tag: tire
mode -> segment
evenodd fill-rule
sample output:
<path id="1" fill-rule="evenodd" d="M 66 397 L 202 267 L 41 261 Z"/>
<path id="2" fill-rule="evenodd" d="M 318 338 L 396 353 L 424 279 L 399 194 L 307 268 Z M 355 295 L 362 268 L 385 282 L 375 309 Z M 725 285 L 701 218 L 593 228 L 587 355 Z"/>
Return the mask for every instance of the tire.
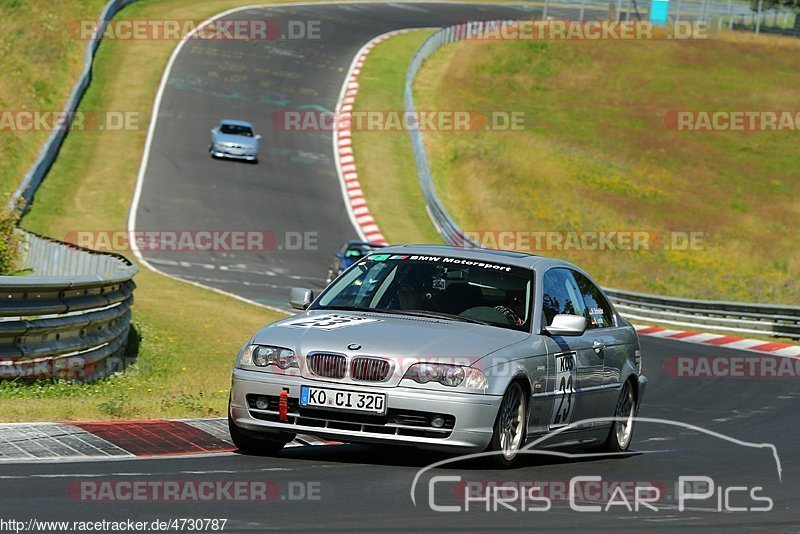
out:
<path id="1" fill-rule="evenodd" d="M 238 451 L 244 454 L 270 456 L 277 454 L 290 441 L 295 438 L 293 435 L 281 434 L 277 434 L 273 437 L 257 438 L 250 434 L 243 431 L 235 425 L 229 414 L 228 419 L 228 427 L 232 442 L 237 447 Z"/>
<path id="2" fill-rule="evenodd" d="M 503 396 L 495 423 L 492 439 L 486 451 L 495 453 L 485 459 L 486 466 L 498 469 L 507 469 L 515 466 L 519 459 L 519 450 L 524 446 L 527 429 L 528 409 L 528 399 L 525 390 L 519 382 L 514 381 L 509 386 Z"/>
<path id="3" fill-rule="evenodd" d="M 631 383 L 628 379 L 623 385 L 615 408 L 614 419 L 609 430 L 609 433 L 605 441 L 601 446 L 601 450 L 608 452 L 623 452 L 627 451 L 632 440 L 632 436 L 637 402 Z"/>

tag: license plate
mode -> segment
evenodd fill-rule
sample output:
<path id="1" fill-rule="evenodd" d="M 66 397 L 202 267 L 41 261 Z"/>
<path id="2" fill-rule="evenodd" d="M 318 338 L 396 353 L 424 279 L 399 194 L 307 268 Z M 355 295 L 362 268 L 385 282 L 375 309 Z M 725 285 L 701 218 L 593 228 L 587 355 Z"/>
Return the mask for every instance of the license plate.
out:
<path id="1" fill-rule="evenodd" d="M 367 412 L 381 414 L 386 414 L 386 394 L 380 393 L 367 393 L 325 388 L 301 386 L 300 406 L 305 406 L 350 411 Z"/>

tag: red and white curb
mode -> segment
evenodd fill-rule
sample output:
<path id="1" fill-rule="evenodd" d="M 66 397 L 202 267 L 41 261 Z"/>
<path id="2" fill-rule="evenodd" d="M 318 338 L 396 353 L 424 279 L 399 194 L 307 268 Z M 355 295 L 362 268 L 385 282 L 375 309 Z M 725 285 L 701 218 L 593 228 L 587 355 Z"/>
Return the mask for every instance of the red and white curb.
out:
<path id="1" fill-rule="evenodd" d="M 763 354 L 787 357 L 800 357 L 800 346 L 742 338 L 727 335 L 676 330 L 658 327 L 639 325 L 634 325 L 638 334 L 692 343 L 715 346 L 730 349 L 750 351 Z"/>
<path id="2" fill-rule="evenodd" d="M 232 452 L 236 449 L 230 440 L 226 419 L 222 418 L 201 419 L 54 423 L 18 423 L 0 424 L 0 463 L 14 462 L 104 460 L 144 457 L 158 457 Z M 339 443 L 299 434 L 287 447 L 330 445 Z"/>
<path id="3" fill-rule="evenodd" d="M 358 78 L 367 56 L 375 45 L 397 35 L 408 33 L 411 29 L 403 29 L 386 33 L 372 39 L 359 50 L 352 62 L 345 78 L 335 110 L 335 125 L 333 133 L 333 146 L 337 170 L 343 195 L 350 219 L 361 239 L 383 245 L 388 244 L 369 209 L 359 180 L 355 158 L 352 146 L 352 113 L 359 87 Z"/>

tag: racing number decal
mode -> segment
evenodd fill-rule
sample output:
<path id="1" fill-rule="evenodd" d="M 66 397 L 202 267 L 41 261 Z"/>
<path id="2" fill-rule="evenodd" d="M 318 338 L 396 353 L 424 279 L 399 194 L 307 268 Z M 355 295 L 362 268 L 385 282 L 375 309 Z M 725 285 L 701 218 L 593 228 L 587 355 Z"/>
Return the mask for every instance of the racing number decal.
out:
<path id="1" fill-rule="evenodd" d="M 575 391 L 577 375 L 577 360 L 575 351 L 570 353 L 558 354 L 555 357 L 556 374 L 554 403 L 551 426 L 561 426 L 569 424 L 575 403 Z"/>
<path id="2" fill-rule="evenodd" d="M 307 319 L 303 319 L 296 321 L 284 323 L 287 326 L 299 328 L 305 328 L 331 330 L 343 327 L 374 322 L 380 322 L 380 319 L 368 318 L 355 316 L 339 315 L 326 315 Z"/>

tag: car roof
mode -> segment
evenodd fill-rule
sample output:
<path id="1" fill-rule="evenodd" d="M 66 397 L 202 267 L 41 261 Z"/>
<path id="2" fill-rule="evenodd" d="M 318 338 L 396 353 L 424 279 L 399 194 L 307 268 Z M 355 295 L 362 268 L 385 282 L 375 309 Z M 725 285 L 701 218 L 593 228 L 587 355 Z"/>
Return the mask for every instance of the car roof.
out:
<path id="1" fill-rule="evenodd" d="M 519 252 L 489 249 L 464 248 L 455 246 L 435 245 L 393 245 L 381 249 L 378 253 L 444 256 L 470 260 L 492 262 L 532 269 L 542 269 L 557 265 L 575 267 L 574 265 L 564 260 Z"/>
<path id="2" fill-rule="evenodd" d="M 220 125 L 225 125 L 244 126 L 248 127 L 253 128 L 252 124 L 246 121 L 226 119 L 224 119 L 220 121 Z"/>

